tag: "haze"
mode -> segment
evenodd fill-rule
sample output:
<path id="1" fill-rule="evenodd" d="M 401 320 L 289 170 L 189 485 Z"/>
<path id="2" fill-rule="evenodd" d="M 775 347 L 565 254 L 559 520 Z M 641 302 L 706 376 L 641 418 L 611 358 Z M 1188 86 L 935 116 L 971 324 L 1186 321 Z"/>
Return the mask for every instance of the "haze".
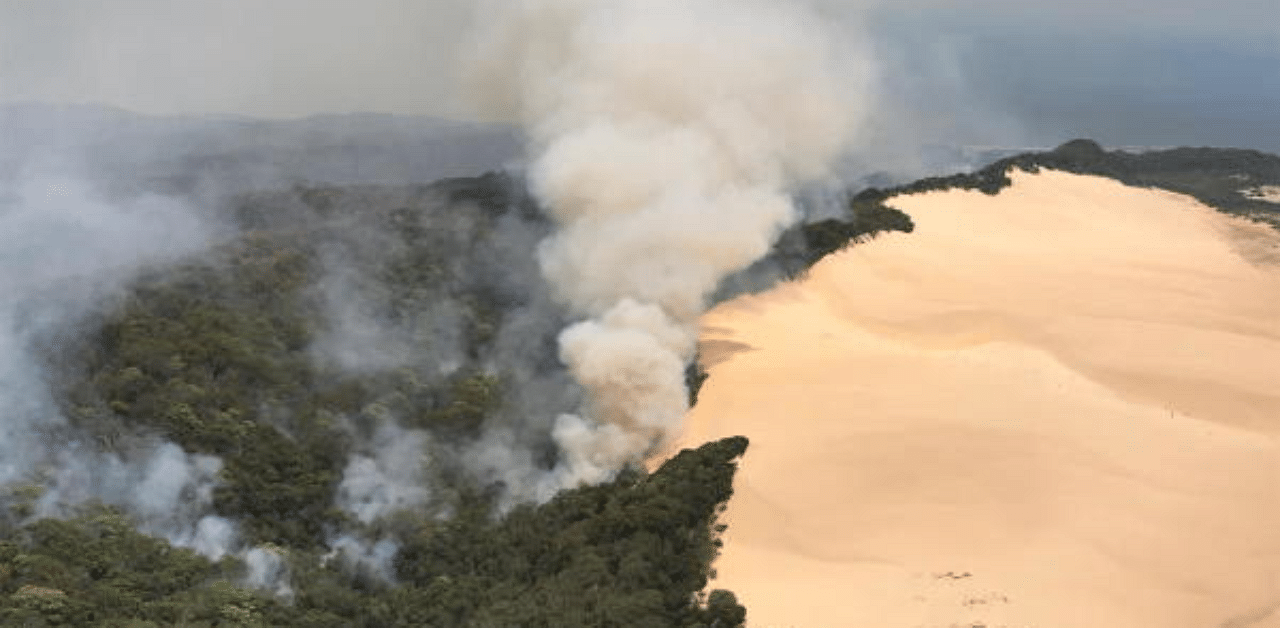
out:
<path id="1" fill-rule="evenodd" d="M 1267 0 L 1185 1 L 1173 6 L 1152 0 L 1059 3 L 986 0 L 959 5 L 933 0 L 891 3 L 823 0 L 818 4 L 853 37 L 868 38 L 881 74 L 880 136 L 904 138 L 919 144 L 1048 145 L 1083 135 L 1110 145 L 1218 145 L 1280 150 L 1280 39 L 1280 9 Z M 372 3 L 326 0 L 220 1 L 121 0 L 107 4 L 80 0 L 12 1 L 0 5 L 0 101 L 98 102 L 150 114 L 206 113 L 277 117 L 361 111 L 467 118 L 473 115 L 456 88 L 459 60 L 469 41 L 473 2 L 389 0 Z"/>

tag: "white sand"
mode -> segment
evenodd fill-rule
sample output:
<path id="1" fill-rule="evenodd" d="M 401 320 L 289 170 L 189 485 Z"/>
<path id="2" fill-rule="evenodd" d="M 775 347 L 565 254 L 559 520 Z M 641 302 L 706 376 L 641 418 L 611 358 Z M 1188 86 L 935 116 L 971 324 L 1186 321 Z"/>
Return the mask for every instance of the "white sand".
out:
<path id="1" fill-rule="evenodd" d="M 1014 173 L 1015 185 L 995 197 L 957 190 L 893 199 L 917 223 L 916 233 L 885 235 L 823 261 L 805 281 L 723 305 L 705 317 L 704 353 L 713 373 L 688 421 L 684 445 L 740 433 L 752 438 L 726 518 L 730 525 L 715 587 L 733 589 L 748 607 L 751 627 L 1254 628 L 1280 626 L 1280 266 L 1268 261 L 1278 241 L 1261 227 L 1222 215 L 1179 195 L 1125 187 L 1107 179 L 1046 172 L 1036 175 Z"/>

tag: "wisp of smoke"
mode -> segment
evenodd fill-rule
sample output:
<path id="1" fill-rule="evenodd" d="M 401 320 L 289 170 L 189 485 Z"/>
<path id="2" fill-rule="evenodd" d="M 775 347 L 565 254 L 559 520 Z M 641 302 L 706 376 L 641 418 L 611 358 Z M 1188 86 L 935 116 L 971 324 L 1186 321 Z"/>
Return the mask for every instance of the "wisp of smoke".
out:
<path id="1" fill-rule="evenodd" d="M 263 546 L 250 549 L 244 553 L 243 559 L 247 569 L 243 582 L 247 586 L 268 591 L 277 597 L 286 598 L 292 598 L 294 592 L 289 582 L 288 569 L 283 557 L 283 550 L 275 547 Z"/>
<path id="2" fill-rule="evenodd" d="M 223 464 L 219 457 L 189 453 L 175 444 L 151 437 L 115 452 L 85 444 L 60 413 L 37 345 L 71 327 L 120 292 L 143 267 L 166 264 L 201 250 L 216 240 L 217 229 L 184 199 L 149 193 L 111 200 L 67 166 L 27 163 L 0 187 L 0 495 L 15 486 L 36 484 L 41 490 L 29 513 L 35 518 L 72 516 L 86 502 L 108 503 L 126 511 L 142 531 L 215 560 L 237 553 L 247 565 L 243 584 L 290 597 L 287 568 L 278 550 L 244 546 L 234 522 L 213 513 L 213 494 Z"/>
<path id="3" fill-rule="evenodd" d="M 399 510 L 405 510 L 425 503 L 429 496 L 423 477 L 427 433 L 420 430 L 408 430 L 391 423 L 380 426 L 370 447 L 375 455 L 352 455 L 338 489 L 337 501 L 340 507 L 363 523 L 369 523 Z"/>
<path id="4" fill-rule="evenodd" d="M 125 199 L 107 200 L 81 177 L 68 175 L 62 166 L 28 163 L 14 173 L 13 181 L 0 186 L 0 329 L 0 490 L 22 483 L 43 483 L 41 497 L 33 504 L 35 516 L 59 516 L 73 513 L 76 506 L 92 499 L 124 507 L 144 530 L 217 559 L 230 550 L 235 538 L 234 524 L 209 513 L 221 460 L 211 456 L 191 455 L 172 443 L 152 442 L 127 452 L 101 451 L 67 437 L 67 421 L 60 415 L 36 344 L 77 322 L 127 283 L 141 267 L 166 263 L 209 245 L 214 230 L 184 200 L 148 193 Z"/>
<path id="5" fill-rule="evenodd" d="M 57 517 L 73 514 L 77 505 L 93 500 L 124 507 L 137 521 L 141 531 L 168 539 L 175 546 L 188 547 L 217 561 L 232 550 L 237 536 L 234 523 L 212 513 L 213 492 L 223 463 L 217 457 L 186 453 L 173 443 L 162 443 L 140 460 L 128 460 L 113 452 L 100 452 L 69 444 L 56 453 L 48 485 L 35 506 L 36 517 Z"/>
<path id="6" fill-rule="evenodd" d="M 788 193 L 797 183 L 823 176 L 857 133 L 865 109 L 860 97 L 869 73 L 864 60 L 827 32 L 817 15 L 795 0 L 510 0 L 485 5 L 484 21 L 492 27 L 480 43 L 472 77 L 480 102 L 493 113 L 519 122 L 526 131 L 531 153 L 528 174 L 533 192 L 558 223 L 557 231 L 539 245 L 538 258 L 543 273 L 564 303 L 582 319 L 560 335 L 561 358 L 588 395 L 579 413 L 559 416 L 553 433 L 564 454 L 556 476 L 560 487 L 600 481 L 674 436 L 687 409 L 683 369 L 694 354 L 698 318 L 720 280 L 765 254 L 780 231 L 798 216 Z"/>

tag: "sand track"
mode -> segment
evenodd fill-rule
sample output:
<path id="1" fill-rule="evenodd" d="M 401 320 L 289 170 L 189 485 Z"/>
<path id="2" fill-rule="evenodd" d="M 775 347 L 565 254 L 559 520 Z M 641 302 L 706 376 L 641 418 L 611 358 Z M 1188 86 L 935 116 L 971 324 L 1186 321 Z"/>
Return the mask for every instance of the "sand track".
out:
<path id="1" fill-rule="evenodd" d="M 1036 175 L 1014 173 L 1014 185 L 994 198 L 965 190 L 893 198 L 917 223 L 916 234 L 890 234 L 827 258 L 802 282 L 725 304 L 705 316 L 702 350 L 711 374 L 687 423 L 684 444 L 740 433 L 752 438 L 726 518 L 730 526 L 714 586 L 734 589 L 749 607 L 751 626 L 926 628 L 959 626 L 1157 628 L 1280 627 L 1280 267 L 1253 253 L 1278 245 L 1275 235 L 1171 193 L 1126 187 L 1111 180 L 1046 171 Z"/>

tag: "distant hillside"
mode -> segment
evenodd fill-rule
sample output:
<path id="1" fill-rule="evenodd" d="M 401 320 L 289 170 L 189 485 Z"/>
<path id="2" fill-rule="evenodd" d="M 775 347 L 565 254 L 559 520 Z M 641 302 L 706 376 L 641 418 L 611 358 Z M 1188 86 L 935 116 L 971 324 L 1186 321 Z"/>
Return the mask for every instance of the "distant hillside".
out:
<path id="1" fill-rule="evenodd" d="M 857 202 L 876 202 L 898 194 L 953 188 L 976 189 L 992 195 L 1010 184 L 1007 174 L 1012 167 L 1034 172 L 1041 168 L 1108 177 L 1132 186 L 1160 188 L 1189 195 L 1208 205 L 1229 213 L 1252 216 L 1274 221 L 1280 216 L 1280 204 L 1260 200 L 1248 194 L 1249 189 L 1280 184 L 1280 156 L 1253 150 L 1222 148 L 1179 148 L 1141 152 L 1107 151 L 1091 140 L 1077 139 L 1066 143 L 1050 151 L 1026 153 L 1001 159 L 973 173 L 929 178 L 894 188 L 865 190 L 856 197 Z"/>
<path id="2" fill-rule="evenodd" d="M 500 126 L 485 126 L 421 116 L 366 114 L 319 115 L 293 120 L 275 120 L 222 116 L 148 116 L 97 105 L 0 104 L 0 141 L 6 149 L 0 156 L 0 182 L 16 177 L 19 164 L 71 169 L 111 189 L 143 189 L 175 194 L 239 191 L 284 186 L 297 182 L 337 184 L 406 184 L 467 175 L 500 168 L 519 155 L 520 141 L 513 129 Z"/>

